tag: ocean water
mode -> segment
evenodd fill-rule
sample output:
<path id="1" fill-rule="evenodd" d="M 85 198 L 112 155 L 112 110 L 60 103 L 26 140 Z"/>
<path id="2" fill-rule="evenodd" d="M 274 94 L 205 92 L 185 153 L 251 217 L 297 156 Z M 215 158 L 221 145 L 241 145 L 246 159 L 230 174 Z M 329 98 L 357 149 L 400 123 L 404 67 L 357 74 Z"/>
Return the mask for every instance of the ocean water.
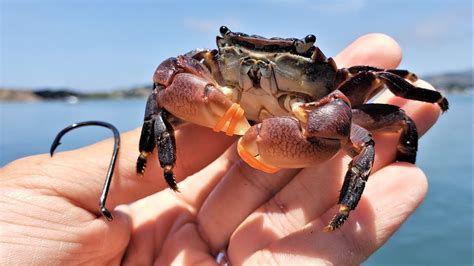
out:
<path id="1" fill-rule="evenodd" d="M 472 265 L 473 243 L 473 139 L 473 96 L 465 96 L 449 95 L 451 109 L 442 116 L 436 126 L 421 139 L 417 164 L 424 170 L 429 179 L 429 191 L 425 200 L 414 214 L 390 240 L 363 264 L 371 265 Z M 71 123 L 87 120 L 102 120 L 114 124 L 122 132 L 141 126 L 145 102 L 144 98 L 135 100 L 109 101 L 85 101 L 74 104 L 59 102 L 23 103 L 0 103 L 0 167 L 20 157 L 41 153 L 47 153 L 51 143 L 58 131 Z M 60 150 L 77 148 L 111 136 L 111 132 L 102 128 L 89 127 L 74 131 L 64 137 Z"/>

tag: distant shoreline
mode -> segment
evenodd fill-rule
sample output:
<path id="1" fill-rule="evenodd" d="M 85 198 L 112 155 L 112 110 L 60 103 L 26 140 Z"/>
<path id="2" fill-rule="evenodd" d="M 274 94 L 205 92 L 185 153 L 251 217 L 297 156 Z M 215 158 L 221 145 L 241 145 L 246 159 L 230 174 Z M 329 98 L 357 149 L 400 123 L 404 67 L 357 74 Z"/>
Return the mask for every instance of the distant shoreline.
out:
<path id="1" fill-rule="evenodd" d="M 97 99 L 106 100 L 140 98 L 147 98 L 152 89 L 152 86 L 140 86 L 122 90 L 117 90 L 110 92 L 93 92 L 89 93 L 79 92 L 73 89 L 63 88 L 26 89 L 4 88 L 0 88 L 0 102 L 24 102 L 47 101 L 64 101 L 72 103 L 83 100 L 92 100 Z M 433 75 L 421 77 L 440 91 L 446 94 L 474 95 L 473 80 L 473 70 L 462 71 Z"/>
<path id="2" fill-rule="evenodd" d="M 120 99 L 143 98 L 147 98 L 152 89 L 150 85 L 149 87 L 144 86 L 142 87 L 138 87 L 125 90 L 118 90 L 110 92 L 99 92 L 85 93 L 79 92 L 69 89 L 52 89 L 30 90 L 20 90 L 8 88 L 0 88 L 0 102 L 27 102 L 50 101 L 58 101 L 75 102 L 85 100 L 113 100 Z"/>

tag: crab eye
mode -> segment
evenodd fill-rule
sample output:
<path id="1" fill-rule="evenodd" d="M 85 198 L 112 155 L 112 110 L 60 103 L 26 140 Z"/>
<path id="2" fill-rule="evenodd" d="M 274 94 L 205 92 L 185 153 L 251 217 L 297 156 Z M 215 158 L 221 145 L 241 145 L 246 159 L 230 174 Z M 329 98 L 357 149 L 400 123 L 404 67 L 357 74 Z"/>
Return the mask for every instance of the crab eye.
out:
<path id="1" fill-rule="evenodd" d="M 306 36 L 305 39 L 305 43 L 314 43 L 316 41 L 316 37 L 312 34 L 310 34 Z"/>
<path id="2" fill-rule="evenodd" d="M 220 30 L 221 35 L 226 35 L 230 30 L 225 26 L 221 26 L 219 32 Z"/>

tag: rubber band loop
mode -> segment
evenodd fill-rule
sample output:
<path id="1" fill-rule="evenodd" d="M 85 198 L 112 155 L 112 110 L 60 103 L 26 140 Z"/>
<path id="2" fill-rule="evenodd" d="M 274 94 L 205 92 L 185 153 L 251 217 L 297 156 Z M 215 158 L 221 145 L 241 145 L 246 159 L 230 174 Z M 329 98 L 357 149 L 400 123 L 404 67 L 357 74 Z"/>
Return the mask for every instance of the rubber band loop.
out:
<path id="1" fill-rule="evenodd" d="M 240 138 L 238 142 L 237 149 L 238 153 L 243 160 L 249 165 L 252 167 L 267 173 L 274 173 L 280 170 L 280 168 L 268 165 L 260 161 L 253 156 L 245 150 L 241 143 L 242 138 Z"/>
<path id="2" fill-rule="evenodd" d="M 232 105 L 226 112 L 219 120 L 216 124 L 213 129 L 213 131 L 218 132 L 220 132 L 223 127 L 225 126 L 226 122 L 230 120 L 238 110 L 240 106 L 236 103 L 233 103 Z"/>
<path id="3" fill-rule="evenodd" d="M 239 106 L 237 111 L 236 112 L 233 116 L 226 131 L 226 135 L 231 136 L 232 136 L 238 123 L 242 117 L 244 113 L 244 110 Z"/>

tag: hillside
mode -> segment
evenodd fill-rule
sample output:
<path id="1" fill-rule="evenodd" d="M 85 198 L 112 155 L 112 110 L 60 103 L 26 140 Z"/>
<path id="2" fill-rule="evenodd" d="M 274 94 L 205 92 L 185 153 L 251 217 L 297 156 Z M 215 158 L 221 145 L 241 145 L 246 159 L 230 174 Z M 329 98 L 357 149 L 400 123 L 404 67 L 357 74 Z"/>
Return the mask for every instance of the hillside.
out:
<path id="1" fill-rule="evenodd" d="M 421 78 L 427 81 L 432 84 L 436 88 L 448 92 L 453 92 L 460 93 L 464 92 L 472 94 L 473 86 L 473 69 L 469 70 L 456 72 L 452 72 L 433 75 L 422 76 Z M 465 91 L 470 90 L 472 91 Z"/>

